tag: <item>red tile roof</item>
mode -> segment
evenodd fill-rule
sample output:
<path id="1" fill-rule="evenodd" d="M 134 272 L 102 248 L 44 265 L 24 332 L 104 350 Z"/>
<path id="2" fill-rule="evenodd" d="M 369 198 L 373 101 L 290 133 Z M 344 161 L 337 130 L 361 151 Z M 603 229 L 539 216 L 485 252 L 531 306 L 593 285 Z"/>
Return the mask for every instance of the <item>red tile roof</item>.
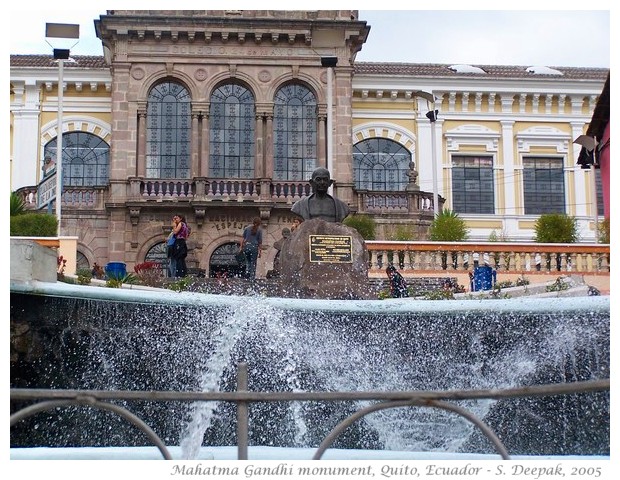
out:
<path id="1" fill-rule="evenodd" d="M 41 68 L 57 68 L 57 64 L 52 55 L 10 55 L 10 67 L 22 67 L 26 68 L 30 67 Z M 71 59 L 64 62 L 64 68 L 98 68 L 102 69 L 109 68 L 106 64 L 103 56 L 83 56 L 78 55 L 69 57 Z"/>
<path id="2" fill-rule="evenodd" d="M 472 65 L 481 69 L 487 73 L 458 73 L 450 69 L 448 64 L 368 62 L 359 62 L 354 65 L 354 74 L 383 76 L 458 77 L 503 78 L 525 78 L 537 79 L 550 77 L 568 80 L 599 80 L 604 83 L 610 70 L 605 68 L 550 67 L 559 71 L 564 75 L 541 75 L 527 72 L 528 66 L 490 65 Z M 51 55 L 10 55 L 10 67 L 25 67 L 54 68 L 58 65 Z M 110 67 L 105 62 L 103 56 L 83 56 L 78 55 L 70 57 L 75 61 L 65 61 L 64 68 L 94 68 L 106 69 Z"/>
<path id="3" fill-rule="evenodd" d="M 529 73 L 527 69 L 531 66 L 485 65 L 471 65 L 482 69 L 485 73 L 458 73 L 450 68 L 450 64 L 386 63 L 359 62 L 355 64 L 353 71 L 357 74 L 385 76 L 395 75 L 402 76 L 461 77 L 500 78 L 533 78 L 538 79 L 547 77 L 552 78 L 598 80 L 604 81 L 610 69 L 600 68 L 556 67 L 550 67 L 559 71 L 564 75 L 545 75 Z"/>

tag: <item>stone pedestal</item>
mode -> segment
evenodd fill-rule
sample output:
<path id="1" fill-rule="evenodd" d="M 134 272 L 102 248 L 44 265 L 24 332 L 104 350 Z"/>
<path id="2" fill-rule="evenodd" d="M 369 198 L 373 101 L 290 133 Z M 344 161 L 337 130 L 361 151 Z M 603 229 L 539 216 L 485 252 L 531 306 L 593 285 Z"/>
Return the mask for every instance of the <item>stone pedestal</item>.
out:
<path id="1" fill-rule="evenodd" d="M 369 255 L 363 238 L 356 230 L 340 223 L 332 223 L 319 219 L 305 220 L 290 236 L 283 241 L 280 253 L 280 276 L 281 288 L 288 296 L 303 298 L 332 299 L 371 299 L 368 277 L 368 269 Z"/>
<path id="2" fill-rule="evenodd" d="M 12 238 L 10 241 L 10 280 L 14 281 L 29 282 L 34 280 L 45 282 L 57 282 L 57 253 L 55 249 L 40 245 L 34 240 Z"/>

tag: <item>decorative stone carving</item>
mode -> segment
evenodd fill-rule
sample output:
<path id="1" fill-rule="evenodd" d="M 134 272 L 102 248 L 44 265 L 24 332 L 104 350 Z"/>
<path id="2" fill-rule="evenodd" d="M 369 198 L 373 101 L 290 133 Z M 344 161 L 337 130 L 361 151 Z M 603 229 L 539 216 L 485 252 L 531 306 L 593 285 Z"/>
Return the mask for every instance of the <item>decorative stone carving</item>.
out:
<path id="1" fill-rule="evenodd" d="M 266 83 L 271 81 L 272 77 L 271 73 L 267 70 L 260 70 L 258 74 L 258 78 L 261 82 Z"/>
<path id="2" fill-rule="evenodd" d="M 132 78 L 136 80 L 140 80 L 144 78 L 145 74 L 145 72 L 143 68 L 137 67 L 136 68 L 132 68 L 131 73 Z"/>
<path id="3" fill-rule="evenodd" d="M 137 226 L 139 222 L 139 218 L 141 209 L 140 207 L 130 207 L 129 211 L 130 215 L 131 224 L 134 226 Z"/>
<path id="4" fill-rule="evenodd" d="M 207 77 L 207 72 L 204 68 L 200 68 L 196 70 L 194 74 L 194 78 L 199 81 L 204 81 Z"/>
<path id="5" fill-rule="evenodd" d="M 206 209 L 202 208 L 195 208 L 194 211 L 195 220 L 196 224 L 198 227 L 202 227 L 205 217 Z"/>

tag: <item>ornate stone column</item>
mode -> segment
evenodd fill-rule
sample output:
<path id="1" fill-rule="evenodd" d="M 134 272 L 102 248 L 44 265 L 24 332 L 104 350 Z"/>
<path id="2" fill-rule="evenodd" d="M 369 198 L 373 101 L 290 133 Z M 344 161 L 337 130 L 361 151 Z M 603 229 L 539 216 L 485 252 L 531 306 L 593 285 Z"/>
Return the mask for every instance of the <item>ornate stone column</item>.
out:
<path id="1" fill-rule="evenodd" d="M 317 141 L 317 166 L 326 167 L 327 161 L 327 129 L 326 118 L 327 120 L 326 107 L 322 105 L 319 108 L 318 118 Z"/>
<path id="2" fill-rule="evenodd" d="M 271 106 L 270 111 L 262 114 L 260 122 L 257 113 L 257 123 L 260 123 L 262 132 L 261 136 L 263 144 L 262 149 L 262 153 L 263 157 L 260 163 L 263 167 L 257 167 L 257 174 L 261 180 L 261 192 L 260 197 L 261 201 L 269 201 L 271 198 L 270 188 L 273 177 L 274 164 L 273 151 L 273 106 Z M 268 219 L 269 214 L 264 218 L 261 210 L 261 218 Z M 259 163 L 258 150 L 256 158 Z M 257 124 L 257 134 L 259 129 Z M 257 146 L 260 144 L 257 141 Z"/>
<path id="3" fill-rule="evenodd" d="M 522 180 L 522 169 L 517 173 L 514 161 L 515 157 L 514 140 L 514 120 L 500 120 L 502 131 L 503 171 L 503 178 L 508 179 L 515 179 L 512 181 L 504 181 L 503 208 L 499 213 L 504 217 L 504 226 L 507 231 L 518 231 L 518 226 L 515 219 L 517 215 L 522 215 L 525 206 L 520 202 L 517 203 L 517 196 L 521 198 L 522 187 L 519 187 L 519 193 L 515 188 L 516 181 L 520 176 Z M 502 192 L 501 187 L 498 192 Z M 520 185 L 523 185 L 521 180 Z"/>
<path id="4" fill-rule="evenodd" d="M 255 140 L 255 176 L 262 179 L 267 176 L 267 167 L 265 163 L 265 156 L 264 151 L 266 142 L 264 137 L 265 133 L 264 122 L 264 118 L 265 114 L 257 110 L 255 118 L 256 119 Z"/>
<path id="5" fill-rule="evenodd" d="M 273 106 L 271 112 L 267 113 L 265 118 L 266 122 L 265 129 L 265 149 L 264 147 L 265 155 L 264 163 L 265 165 L 265 170 L 264 172 L 266 177 L 273 177 L 274 164 L 273 141 Z"/>
<path id="6" fill-rule="evenodd" d="M 210 147 L 209 136 L 209 112 L 208 107 L 202 111 L 201 140 L 200 157 L 199 162 L 200 166 L 199 171 L 199 176 L 208 177 L 209 173 L 209 151 Z"/>
<path id="7" fill-rule="evenodd" d="M 190 149 L 191 153 L 190 155 L 191 161 L 190 178 L 200 176 L 201 169 L 199 148 L 200 144 L 200 131 L 199 118 L 200 112 L 195 110 L 191 114 L 191 126 Z"/>
<path id="8" fill-rule="evenodd" d="M 140 101 L 138 104 L 138 123 L 137 146 L 137 177 L 145 177 L 146 173 L 146 160 L 145 156 L 146 148 L 146 125 L 147 105 L 145 101 Z"/>

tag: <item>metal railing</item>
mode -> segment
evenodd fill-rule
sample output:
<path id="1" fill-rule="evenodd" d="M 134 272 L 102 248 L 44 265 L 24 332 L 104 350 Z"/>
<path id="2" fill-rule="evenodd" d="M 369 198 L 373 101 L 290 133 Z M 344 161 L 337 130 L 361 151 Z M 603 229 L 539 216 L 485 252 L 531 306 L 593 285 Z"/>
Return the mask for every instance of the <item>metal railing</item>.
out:
<path id="1" fill-rule="evenodd" d="M 488 425 L 467 410 L 451 402 L 459 400 L 492 399 L 547 396 L 610 391 L 610 379 L 583 381 L 570 383 L 538 385 L 507 389 L 429 391 L 322 392 L 248 392 L 248 365 L 240 362 L 237 369 L 237 392 L 125 391 L 34 389 L 10 389 L 11 401 L 33 400 L 38 402 L 14 412 L 9 419 L 11 426 L 37 413 L 67 406 L 85 406 L 114 412 L 136 426 L 160 451 L 164 459 L 172 460 L 172 456 L 161 438 L 141 419 L 123 407 L 109 402 L 117 400 L 130 401 L 144 400 L 161 402 L 174 401 L 189 401 L 194 402 L 223 401 L 237 403 L 237 456 L 239 460 L 248 460 L 249 420 L 249 404 L 254 402 L 347 401 L 378 401 L 373 405 L 359 410 L 341 421 L 323 440 L 313 456 L 314 461 L 321 459 L 324 453 L 348 427 L 368 414 L 385 409 L 409 407 L 429 407 L 442 409 L 459 415 L 475 425 L 491 443 L 502 459 L 509 460 L 510 456 L 501 441 Z"/>

